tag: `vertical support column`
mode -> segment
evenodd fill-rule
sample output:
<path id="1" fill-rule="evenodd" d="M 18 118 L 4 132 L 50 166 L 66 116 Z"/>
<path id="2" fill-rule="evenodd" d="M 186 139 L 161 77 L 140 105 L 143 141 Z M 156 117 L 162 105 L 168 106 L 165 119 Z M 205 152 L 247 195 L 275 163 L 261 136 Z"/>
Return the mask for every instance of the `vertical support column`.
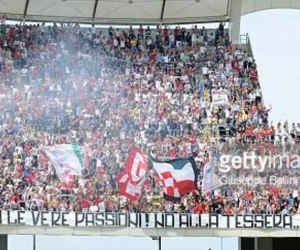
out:
<path id="1" fill-rule="evenodd" d="M 36 250 L 36 235 L 33 235 L 33 250 Z"/>
<path id="2" fill-rule="evenodd" d="M 8 235 L 0 235 L 0 249 L 3 250 L 8 250 Z"/>
<path id="3" fill-rule="evenodd" d="M 254 250 L 259 250 L 259 238 L 255 237 L 254 240 Z"/>
<path id="4" fill-rule="evenodd" d="M 242 0 L 231 0 L 230 13 L 230 32 L 232 44 L 239 44 L 240 42 L 240 25 L 241 21 L 242 5 Z"/>

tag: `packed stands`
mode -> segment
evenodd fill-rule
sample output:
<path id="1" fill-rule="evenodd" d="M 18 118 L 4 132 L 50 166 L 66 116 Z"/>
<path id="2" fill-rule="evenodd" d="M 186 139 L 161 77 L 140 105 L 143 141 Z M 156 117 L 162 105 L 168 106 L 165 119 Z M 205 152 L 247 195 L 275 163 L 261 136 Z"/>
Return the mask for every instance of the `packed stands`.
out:
<path id="1" fill-rule="evenodd" d="M 299 138 L 299 124 L 289 131 L 288 124 L 273 126 L 268 122 L 268 114 L 272 107 L 264 105 L 255 60 L 251 54 L 232 44 L 223 24 L 213 32 L 196 26 L 191 30 L 180 28 L 159 27 L 155 30 L 141 26 L 137 29 L 121 30 L 111 27 L 106 34 L 95 29 L 82 29 L 78 24 L 9 26 L 2 23 L 0 43 L 1 95 L 1 121 L 0 134 L 1 138 L 0 205 L 4 210 L 86 211 L 95 212 L 100 211 L 219 213 L 295 213 L 299 211 L 297 191 L 290 195 L 290 189 L 281 190 L 275 186 L 262 189 L 239 188 L 226 185 L 226 189 L 202 193 L 203 167 L 209 162 L 212 149 L 222 145 L 267 143 L 276 147 L 289 149 Z M 178 199 L 164 199 L 161 184 L 154 171 L 150 171 L 141 196 L 137 201 L 131 201 L 120 195 L 116 178 L 124 168 L 127 155 L 132 145 L 137 145 L 145 154 L 151 149 L 161 160 L 194 155 L 197 165 L 198 173 L 197 190 Z M 74 176 L 67 182 L 62 182 L 42 148 L 59 144 L 73 144 L 90 147 L 90 160 L 80 175 Z"/>

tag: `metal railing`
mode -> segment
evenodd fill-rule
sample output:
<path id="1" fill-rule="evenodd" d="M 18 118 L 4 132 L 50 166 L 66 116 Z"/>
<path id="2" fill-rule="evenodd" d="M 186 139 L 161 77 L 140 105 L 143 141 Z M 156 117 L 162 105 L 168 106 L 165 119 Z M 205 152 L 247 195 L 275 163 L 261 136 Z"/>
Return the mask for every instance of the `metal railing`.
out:
<path id="1" fill-rule="evenodd" d="M 240 37 L 240 44 L 242 45 L 246 45 L 247 47 L 248 53 L 252 55 L 253 55 L 251 46 L 250 37 L 248 33 L 246 34 L 241 34 Z"/>
<path id="2" fill-rule="evenodd" d="M 246 45 L 250 44 L 249 34 L 248 33 L 246 34 L 241 34 L 240 37 L 240 44 L 248 44 Z"/>

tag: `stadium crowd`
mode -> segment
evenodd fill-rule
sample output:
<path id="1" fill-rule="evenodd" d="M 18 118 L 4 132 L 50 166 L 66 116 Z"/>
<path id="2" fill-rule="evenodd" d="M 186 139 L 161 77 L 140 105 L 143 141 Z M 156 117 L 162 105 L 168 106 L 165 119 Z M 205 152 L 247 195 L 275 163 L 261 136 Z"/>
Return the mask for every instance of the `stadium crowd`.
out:
<path id="1" fill-rule="evenodd" d="M 94 28 L 84 29 L 75 24 L 10 26 L 2 24 L 0 38 L 0 110 L 1 163 L 0 178 L 0 207 L 5 210 L 87 211 L 160 212 L 219 213 L 233 214 L 240 213 L 295 213 L 299 211 L 297 189 L 280 189 L 276 185 L 252 187 L 231 184 L 204 194 L 201 189 L 204 165 L 210 161 L 210 152 L 224 146 L 231 151 L 234 144 L 273 145 L 273 150 L 289 151 L 299 140 L 300 125 L 293 125 L 291 132 L 287 123 L 274 127 L 268 120 L 268 114 L 271 108 L 264 105 L 255 62 L 250 52 L 231 44 L 223 23 L 214 32 L 195 26 L 191 29 L 162 27 L 156 29 L 144 28 L 121 30 L 110 27 L 107 34 Z M 123 170 L 128 150 L 134 143 L 145 153 L 150 147 L 160 158 L 174 158 L 193 154 L 197 162 L 199 174 L 198 187 L 199 194 L 187 194 L 179 200 L 164 200 L 159 183 L 152 171 L 148 178 L 140 201 L 132 202 L 120 196 L 115 178 Z M 92 153 L 89 167 L 84 170 L 81 176 L 76 176 L 70 184 L 60 182 L 49 160 L 43 152 L 41 147 L 64 143 L 71 143 L 90 146 Z"/>

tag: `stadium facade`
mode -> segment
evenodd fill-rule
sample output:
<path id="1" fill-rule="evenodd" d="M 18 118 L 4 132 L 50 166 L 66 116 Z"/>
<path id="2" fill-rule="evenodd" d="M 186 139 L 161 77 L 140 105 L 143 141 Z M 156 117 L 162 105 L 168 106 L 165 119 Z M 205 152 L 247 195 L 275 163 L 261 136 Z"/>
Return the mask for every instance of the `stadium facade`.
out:
<path id="1" fill-rule="evenodd" d="M 49 0 L 45 1 L 37 0 L 0 0 L 0 11 L 7 19 L 23 21 L 46 21 L 69 22 L 91 23 L 100 24 L 172 24 L 202 23 L 213 22 L 230 22 L 231 36 L 233 44 L 238 44 L 240 41 L 240 24 L 241 16 L 247 14 L 257 11 L 271 9 L 287 8 L 294 9 L 300 9 L 300 0 L 106 0 Z M 252 237 L 251 242 L 246 242 L 247 247 L 252 244 L 254 249 L 257 249 L 260 243 L 264 249 L 273 249 L 273 244 L 271 238 L 262 238 L 260 242 Z M 0 235 L 0 249 L 7 249 L 7 234 Z M 28 234 L 34 232 L 30 230 Z"/>

